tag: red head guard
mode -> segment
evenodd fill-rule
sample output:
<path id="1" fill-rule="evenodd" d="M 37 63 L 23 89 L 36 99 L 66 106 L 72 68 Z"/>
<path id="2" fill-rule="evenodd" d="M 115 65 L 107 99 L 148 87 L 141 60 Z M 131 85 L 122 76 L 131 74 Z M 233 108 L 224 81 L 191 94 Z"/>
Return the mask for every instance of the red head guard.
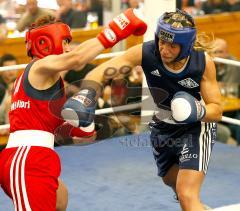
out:
<path id="1" fill-rule="evenodd" d="M 39 58 L 42 58 L 49 55 L 54 54 L 59 54 L 63 53 L 62 42 L 64 39 L 68 39 L 71 42 L 72 38 L 69 26 L 65 24 L 60 22 L 56 22 L 56 23 L 46 25 L 35 28 L 30 29 L 26 34 L 26 38 L 27 50 L 29 56 L 35 56 Z"/>

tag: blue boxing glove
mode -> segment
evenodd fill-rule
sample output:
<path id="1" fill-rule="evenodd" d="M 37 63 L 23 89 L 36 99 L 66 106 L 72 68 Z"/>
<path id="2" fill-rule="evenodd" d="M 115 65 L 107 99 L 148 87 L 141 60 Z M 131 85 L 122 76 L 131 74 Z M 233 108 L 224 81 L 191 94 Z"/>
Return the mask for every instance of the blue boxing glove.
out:
<path id="1" fill-rule="evenodd" d="M 70 124 L 75 127 L 86 127 L 93 123 L 96 106 L 96 102 L 95 98 L 96 96 L 96 92 L 94 89 L 90 88 L 85 88 L 80 90 L 77 94 L 67 100 L 62 109 L 61 114 L 64 120 Z"/>
<path id="2" fill-rule="evenodd" d="M 179 123 L 191 123 L 199 121 L 201 121 L 204 117 L 206 113 L 206 108 L 202 105 L 200 101 L 199 101 L 191 95 L 186 92 L 182 91 L 178 92 L 174 95 L 172 100 L 171 103 L 172 116 L 175 121 Z"/>

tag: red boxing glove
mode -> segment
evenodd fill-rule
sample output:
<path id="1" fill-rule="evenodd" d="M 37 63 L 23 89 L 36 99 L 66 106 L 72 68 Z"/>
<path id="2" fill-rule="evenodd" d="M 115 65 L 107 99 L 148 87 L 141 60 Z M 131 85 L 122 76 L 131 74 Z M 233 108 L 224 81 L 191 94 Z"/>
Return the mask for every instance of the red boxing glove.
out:
<path id="1" fill-rule="evenodd" d="M 64 122 L 57 130 L 56 132 L 55 130 L 55 135 L 59 135 L 63 138 L 76 137 L 89 137 L 95 134 L 95 125 L 93 122 L 90 126 L 86 127 L 74 127 L 68 123 Z"/>
<path id="2" fill-rule="evenodd" d="M 87 127 L 77 127 L 79 128 L 73 127 L 72 130 L 70 132 L 71 137 L 88 137 L 92 136 L 96 133 L 95 128 L 95 124 L 93 123 Z"/>
<path id="3" fill-rule="evenodd" d="M 107 48 L 113 47 L 116 43 L 123 39 L 124 39 L 133 34 L 134 35 L 138 36 L 142 35 L 146 32 L 147 28 L 147 24 L 141 19 L 139 14 L 137 10 L 135 9 L 129 8 L 123 13 L 122 13 L 115 18 L 109 23 L 109 27 L 104 28 L 103 31 L 99 33 L 97 37 L 106 49 Z"/>

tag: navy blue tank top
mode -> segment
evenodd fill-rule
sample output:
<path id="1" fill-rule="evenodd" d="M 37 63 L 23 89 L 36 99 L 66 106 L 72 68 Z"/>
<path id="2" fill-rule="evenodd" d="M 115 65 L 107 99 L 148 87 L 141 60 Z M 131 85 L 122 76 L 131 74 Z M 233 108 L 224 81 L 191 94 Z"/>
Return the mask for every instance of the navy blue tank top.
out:
<path id="1" fill-rule="evenodd" d="M 205 69 L 205 55 L 203 51 L 197 51 L 193 50 L 191 54 L 187 64 L 183 70 L 179 73 L 173 73 L 165 68 L 161 59 L 155 52 L 155 41 L 150 41 L 143 44 L 142 53 L 142 65 L 151 94 L 157 106 L 165 106 L 169 107 L 172 98 L 175 93 L 179 91 L 183 91 L 187 92 L 196 98 L 196 99 L 201 100 L 200 91 L 200 82 Z"/>
<path id="2" fill-rule="evenodd" d="M 202 78 L 205 68 L 205 55 L 203 51 L 197 51 L 193 50 L 190 55 L 189 59 L 185 67 L 181 72 L 177 73 L 173 73 L 166 69 L 159 55 L 155 51 L 156 47 L 154 41 L 143 42 L 142 55 L 142 67 L 144 71 L 146 77 L 147 83 L 154 101 L 158 108 L 170 111 L 170 103 L 172 99 L 174 94 L 179 91 L 184 91 L 190 94 L 196 98 L 196 99 L 201 100 L 200 89 L 200 82 Z"/>

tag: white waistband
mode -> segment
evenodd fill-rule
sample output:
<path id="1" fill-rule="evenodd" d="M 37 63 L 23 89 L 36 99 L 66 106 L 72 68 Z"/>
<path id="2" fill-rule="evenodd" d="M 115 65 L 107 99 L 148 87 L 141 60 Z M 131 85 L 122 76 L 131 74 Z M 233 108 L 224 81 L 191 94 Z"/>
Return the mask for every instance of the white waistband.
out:
<path id="1" fill-rule="evenodd" d="M 10 133 L 8 141 L 6 148 L 9 148 L 23 146 L 35 146 L 46 147 L 52 149 L 54 148 L 54 136 L 52 133 L 44 131 L 38 130 L 19 130 L 21 131 L 16 131 L 12 133 Z"/>

